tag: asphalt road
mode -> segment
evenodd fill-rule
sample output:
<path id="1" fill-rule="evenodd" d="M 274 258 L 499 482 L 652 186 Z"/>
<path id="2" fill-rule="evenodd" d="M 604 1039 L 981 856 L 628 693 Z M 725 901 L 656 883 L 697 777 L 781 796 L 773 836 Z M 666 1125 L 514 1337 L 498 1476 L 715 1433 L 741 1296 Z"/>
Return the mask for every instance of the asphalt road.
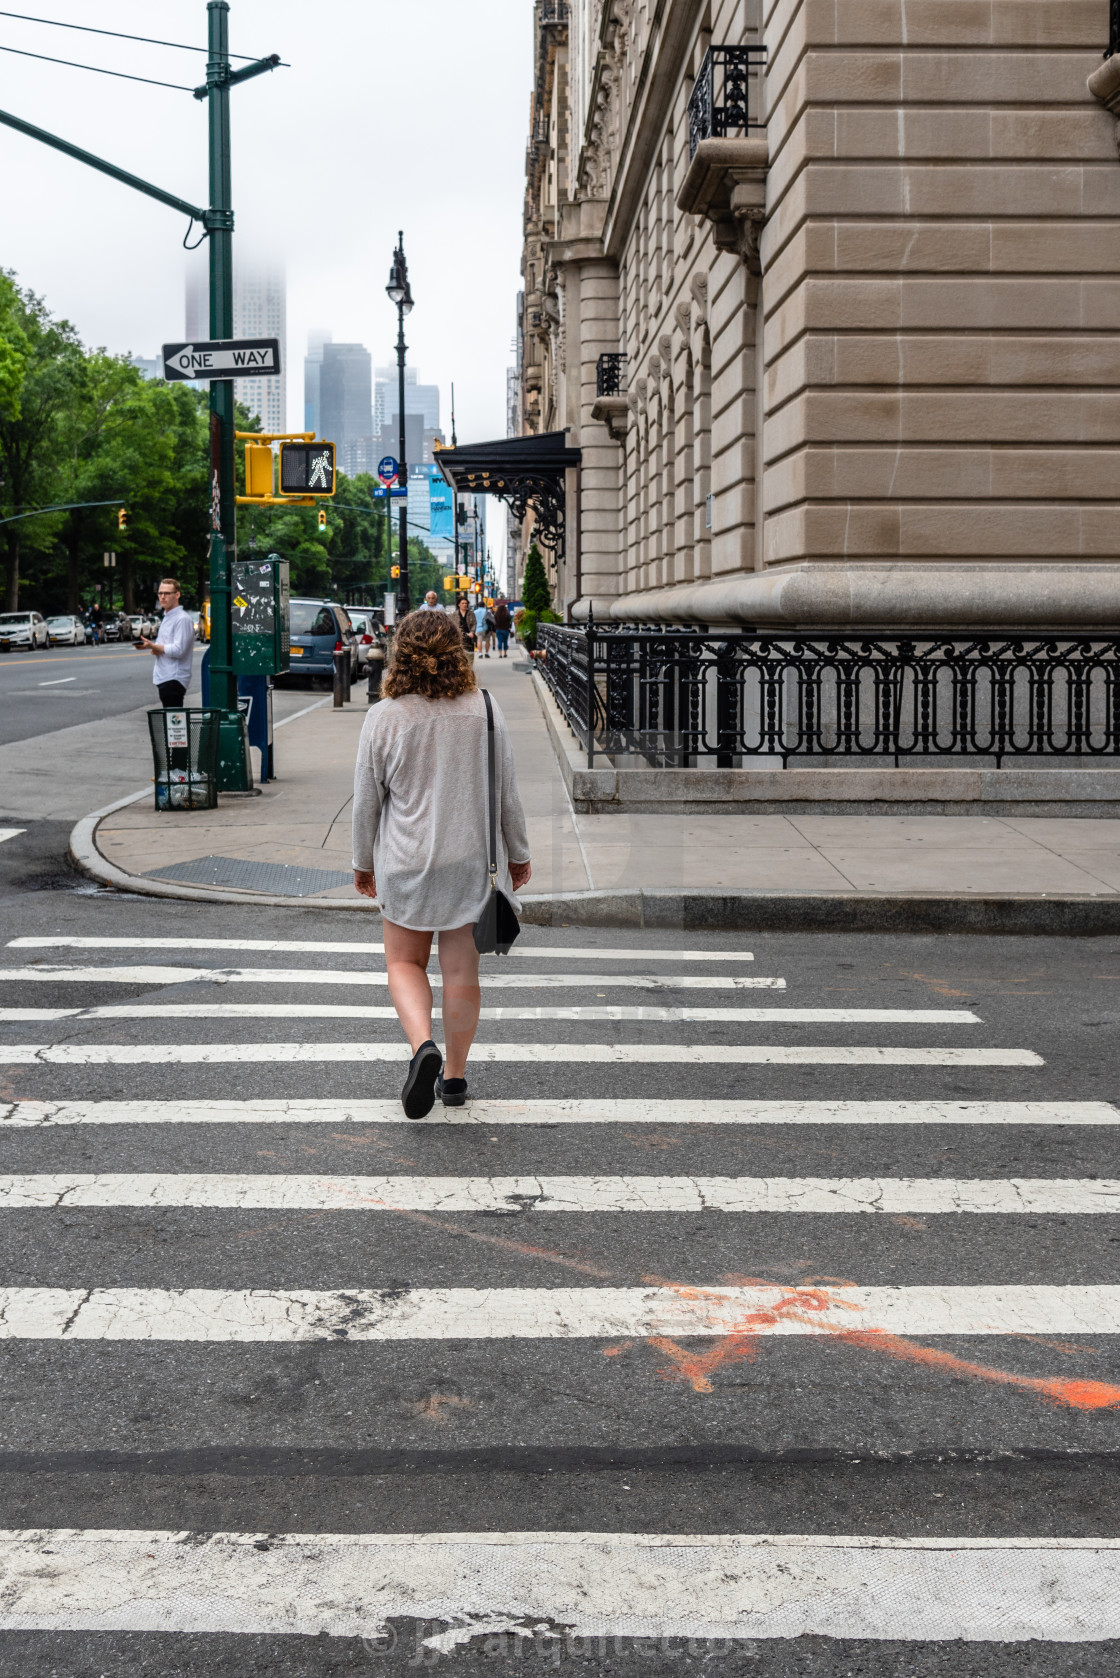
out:
<path id="1" fill-rule="evenodd" d="M 64 647 L 0 655 L 0 745 L 36 738 L 75 724 L 102 720 L 152 703 L 151 658 L 129 645 L 107 643 L 98 647 Z"/>
<path id="2" fill-rule="evenodd" d="M 153 903 L 97 890 L 68 873 L 64 824 L 42 823 L 0 844 L 0 1062 L 0 1182 L 54 1178 L 58 1194 L 0 1212 L 0 1289 L 85 1291 L 227 1290 L 210 1341 L 96 1328 L 8 1339 L 0 1366 L 0 1528 L 249 1534 L 282 1561 L 297 1534 L 753 1534 L 942 1541 L 1119 1539 L 1120 1337 L 1074 1317 L 1039 1333 L 1021 1316 L 994 1333 L 920 1331 L 776 1332 L 790 1289 L 816 1289 L 814 1308 L 850 1309 L 857 1289 L 982 1290 L 998 1318 L 1010 1289 L 1097 1288 L 1120 1283 L 1120 1216 L 1085 1209 L 1116 1175 L 1116 1123 L 1041 1121 L 1054 1104 L 1114 1101 L 1120 953 L 1117 940 L 758 936 L 526 929 L 525 947 L 575 946 L 599 955 L 488 958 L 484 970 L 523 982 L 483 992 L 486 1006 L 904 1010 L 905 1021 L 495 1018 L 482 1026 L 484 1044 L 586 1046 L 574 1059 L 517 1057 L 474 1067 L 475 1101 L 588 1102 L 515 1124 L 496 1106 L 487 1124 L 408 1126 L 354 1105 L 396 1096 L 405 1059 L 358 1060 L 365 1045 L 398 1043 L 396 1023 L 338 1012 L 387 1004 L 385 989 L 344 980 L 382 967 L 367 922 L 318 911 Z M 989 1552 L 960 1549 L 959 1616 L 979 1641 L 917 1634 L 835 1636 L 573 1635 L 574 1610 L 498 1615 L 464 1596 L 431 1621 L 399 1615 L 376 1637 L 198 1630 L 181 1595 L 164 1593 L 150 1629 L 0 1632 L 0 1672 L 75 1675 L 605 1672 L 956 1678 L 1112 1678 L 1120 1640 L 999 1640 L 970 1606 Z M 379 1310 L 425 1310 L 419 1290 L 478 1289 L 465 1314 L 526 1291 L 660 1289 L 693 1304 L 730 1287 L 762 1289 L 765 1320 L 721 1334 L 502 1332 L 363 1335 L 358 1295 L 375 1291 Z M 1061 1211 L 670 1211 L 656 1203 L 667 1179 L 809 1184 L 886 1185 L 901 1207 L 921 1183 L 1077 1185 Z M 482 1183 L 515 1176 L 539 1187 L 480 1212 L 401 1207 L 319 1204 L 323 1183 L 356 1177 Z M 250 1338 L 233 1326 L 263 1292 L 334 1299 L 305 1339 Z M 987 1051 L 989 1064 L 845 1064 L 841 1052 L 860 1047 Z M 141 965 L 285 971 L 285 978 L 114 981 L 113 969 Z M 604 1194 L 638 1177 L 650 1202 L 642 1211 L 547 1210 L 549 1194 Z M 699 1049 L 816 1047 L 826 1057 L 806 1065 L 703 1061 Z M 350 951 L 192 949 L 184 939 L 353 942 Z M 217 1178 L 251 1196 L 265 1178 L 302 1194 L 284 1206 L 212 1204 Z M 355 1059 L 238 1059 L 236 1049 L 353 1044 Z M 36 1104 L 84 1104 L 82 1123 L 12 1123 Z M 18 945 L 14 939 L 158 939 L 155 948 Z M 733 976 L 784 978 L 785 989 L 682 986 L 679 981 Z M 38 1064 L 16 1046 L 51 1045 L 93 1062 Z M 126 1203 L 137 1173 L 180 1204 Z M 427 1641 L 474 1614 L 475 1635 L 446 1650 Z M 259 1103 L 331 1101 L 327 1122 Z M 905 1106 L 886 1124 L 881 1103 L 949 1103 L 936 1122 Z M 587 1122 L 604 1099 L 638 1103 L 610 1123 Z M 854 1109 L 753 1110 L 766 1102 L 860 1104 Z M 173 1058 L 187 1044 L 235 1054 L 211 1063 Z M 1034 1103 L 975 1123 L 977 1103 Z M 540 987 L 534 978 L 592 974 L 592 984 Z M 608 1043 L 631 1058 L 597 1064 L 590 1053 Z M 108 1006 L 133 1013 L 80 1019 L 71 1011 Z M 70 1011 L 64 1018 L 12 1018 L 12 1010 Z M 655 971 L 669 991 L 626 984 Z M 341 1295 L 351 1328 L 328 1326 Z M 238 1103 L 214 1123 L 203 1103 Z M 124 1101 L 129 1122 L 103 1122 Z M 647 1047 L 679 1057 L 649 1064 Z"/>

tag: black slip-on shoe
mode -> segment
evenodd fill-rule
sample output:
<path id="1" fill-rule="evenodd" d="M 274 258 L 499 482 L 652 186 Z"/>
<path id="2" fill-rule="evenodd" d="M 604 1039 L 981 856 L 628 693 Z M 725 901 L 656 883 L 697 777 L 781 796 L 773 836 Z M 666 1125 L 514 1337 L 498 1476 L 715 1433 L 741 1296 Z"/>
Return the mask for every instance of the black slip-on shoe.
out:
<path id="1" fill-rule="evenodd" d="M 442 1075 L 437 1078 L 436 1085 L 437 1094 L 445 1107 L 459 1107 L 465 1105 L 467 1094 L 467 1078 L 446 1079 Z"/>
<path id="2" fill-rule="evenodd" d="M 402 1105 L 407 1119 L 420 1119 L 430 1112 L 434 1104 L 436 1083 L 442 1067 L 442 1055 L 433 1041 L 427 1040 L 416 1052 L 412 1058 L 401 1096 Z"/>

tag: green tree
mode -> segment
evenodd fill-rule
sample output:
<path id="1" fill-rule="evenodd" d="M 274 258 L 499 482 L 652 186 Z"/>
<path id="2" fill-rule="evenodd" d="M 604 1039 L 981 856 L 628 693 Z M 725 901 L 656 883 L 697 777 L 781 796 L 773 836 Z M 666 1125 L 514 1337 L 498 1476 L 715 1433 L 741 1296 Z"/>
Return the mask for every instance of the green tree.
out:
<path id="1" fill-rule="evenodd" d="M 535 543 L 530 546 L 525 565 L 522 588 L 522 598 L 525 609 L 538 617 L 551 609 L 551 596 L 546 573 L 539 549 Z"/>
<path id="2" fill-rule="evenodd" d="M 0 477 L 0 509 L 5 517 L 63 498 L 55 493 L 66 471 L 60 432 L 67 414 L 73 405 L 82 370 L 82 349 L 75 330 L 68 322 L 53 320 L 41 299 L 18 286 L 10 272 L 0 270 Z M 5 599 L 8 610 L 18 609 L 21 564 L 24 554 L 52 550 L 60 521 L 56 514 L 20 521 L 4 526 L 6 557 Z"/>

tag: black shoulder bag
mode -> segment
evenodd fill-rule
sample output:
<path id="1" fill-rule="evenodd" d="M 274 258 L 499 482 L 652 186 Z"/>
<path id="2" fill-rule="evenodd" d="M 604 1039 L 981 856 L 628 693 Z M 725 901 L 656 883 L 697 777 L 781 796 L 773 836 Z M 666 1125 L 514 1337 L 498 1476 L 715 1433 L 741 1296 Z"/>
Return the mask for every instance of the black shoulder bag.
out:
<path id="1" fill-rule="evenodd" d="M 497 884 L 497 823 L 494 720 L 489 692 L 483 688 L 482 695 L 485 703 L 487 718 L 489 865 L 489 893 L 485 907 L 473 927 L 474 942 L 479 953 L 507 954 L 520 932 L 520 926 L 512 902 Z"/>

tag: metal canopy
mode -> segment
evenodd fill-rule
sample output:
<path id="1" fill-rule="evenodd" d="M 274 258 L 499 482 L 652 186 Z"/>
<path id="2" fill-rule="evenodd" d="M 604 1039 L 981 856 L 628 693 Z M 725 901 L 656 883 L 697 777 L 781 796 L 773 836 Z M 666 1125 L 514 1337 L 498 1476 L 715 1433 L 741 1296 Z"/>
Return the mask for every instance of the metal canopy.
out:
<path id="1" fill-rule="evenodd" d="M 531 506 L 535 517 L 534 533 L 539 542 L 559 557 L 564 554 L 566 514 L 566 471 L 581 466 L 581 450 L 567 445 L 565 431 L 540 434 L 440 449 L 434 456 L 444 478 L 459 494 L 493 494 L 507 505 L 520 523 Z"/>

